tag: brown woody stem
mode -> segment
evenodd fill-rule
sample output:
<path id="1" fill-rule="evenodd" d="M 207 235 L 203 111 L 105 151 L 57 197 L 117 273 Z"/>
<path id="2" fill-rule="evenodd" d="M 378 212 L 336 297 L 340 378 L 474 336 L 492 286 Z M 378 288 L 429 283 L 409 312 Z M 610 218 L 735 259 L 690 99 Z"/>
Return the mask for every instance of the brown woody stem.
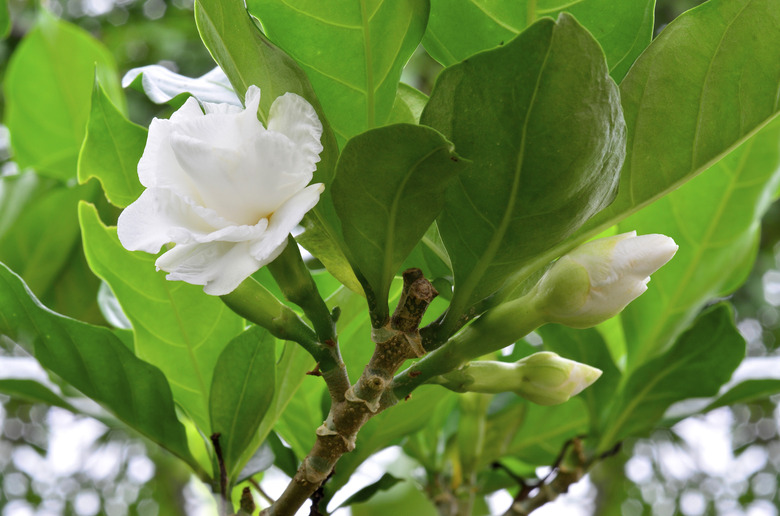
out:
<path id="1" fill-rule="evenodd" d="M 419 269 L 409 269 L 403 273 L 404 284 L 402 294 L 394 314 L 384 328 L 374 329 L 372 337 L 376 346 L 372 357 L 356 384 L 350 386 L 342 363 L 343 373 L 323 372 L 323 376 L 333 374 L 333 378 L 326 378 L 332 401 L 331 408 L 326 421 L 317 430 L 316 442 L 282 495 L 273 505 L 262 512 L 263 516 L 292 516 L 330 475 L 336 463 L 342 455 L 354 449 L 357 433 L 366 421 L 393 403 L 387 402 L 390 385 L 394 374 L 407 359 L 420 357 L 423 353 L 418 328 L 426 309 L 438 293 Z"/>

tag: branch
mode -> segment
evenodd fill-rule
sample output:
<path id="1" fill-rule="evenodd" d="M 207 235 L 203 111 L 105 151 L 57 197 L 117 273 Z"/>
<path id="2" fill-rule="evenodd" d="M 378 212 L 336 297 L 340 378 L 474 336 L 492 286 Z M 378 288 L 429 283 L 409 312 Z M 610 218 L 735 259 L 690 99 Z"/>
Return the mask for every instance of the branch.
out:
<path id="1" fill-rule="evenodd" d="M 218 462 L 219 470 L 220 505 L 220 515 L 229 515 L 233 513 L 232 508 L 228 506 L 229 502 L 228 497 L 228 483 L 227 474 L 220 443 L 219 440 L 221 433 L 215 433 L 210 436 Z"/>
<path id="2" fill-rule="evenodd" d="M 418 269 L 409 269 L 403 273 L 404 285 L 401 298 L 393 315 L 385 327 L 373 330 L 372 336 L 376 346 L 371 360 L 354 386 L 343 383 L 343 378 L 329 381 L 328 385 L 332 400 L 331 408 L 326 421 L 317 430 L 317 438 L 312 449 L 278 501 L 261 513 L 265 516 L 292 516 L 312 495 L 330 475 L 336 463 L 342 455 L 354 449 L 357 432 L 368 420 L 388 406 L 380 401 L 388 392 L 394 374 L 406 359 L 419 357 L 423 353 L 418 328 L 426 309 L 438 293 Z M 346 387 L 344 391 L 338 392 L 337 386 Z M 324 378 L 330 372 L 323 371 Z"/>

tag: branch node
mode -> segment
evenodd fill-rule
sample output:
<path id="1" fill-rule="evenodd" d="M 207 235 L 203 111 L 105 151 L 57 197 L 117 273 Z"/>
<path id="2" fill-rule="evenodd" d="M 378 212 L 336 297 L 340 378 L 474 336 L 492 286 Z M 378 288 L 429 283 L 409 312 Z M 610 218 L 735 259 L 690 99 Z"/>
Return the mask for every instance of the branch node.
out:
<path id="1" fill-rule="evenodd" d="M 365 405 L 371 413 L 376 413 L 380 407 L 380 398 L 377 396 L 374 400 L 370 402 L 357 396 L 354 391 L 354 387 L 350 385 L 345 394 L 345 399 L 350 402 L 357 403 L 361 403 Z M 372 391 L 381 392 L 385 385 L 385 381 L 379 376 L 372 376 L 366 380 L 366 386 L 370 388 Z"/>

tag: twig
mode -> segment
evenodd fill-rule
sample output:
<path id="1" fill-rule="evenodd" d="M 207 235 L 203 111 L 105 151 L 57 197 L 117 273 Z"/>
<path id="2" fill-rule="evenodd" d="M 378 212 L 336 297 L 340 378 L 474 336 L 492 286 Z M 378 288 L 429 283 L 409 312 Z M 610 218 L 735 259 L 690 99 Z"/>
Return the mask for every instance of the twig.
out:
<path id="1" fill-rule="evenodd" d="M 219 467 L 220 479 L 220 491 L 222 503 L 222 514 L 228 515 L 232 513 L 232 508 L 228 511 L 227 484 L 227 473 L 219 440 L 221 433 L 213 433 L 210 438 L 211 440 L 216 454 Z"/>
<path id="2" fill-rule="evenodd" d="M 257 481 L 250 477 L 248 481 L 255 489 L 262 498 L 266 500 L 270 504 L 275 503 L 275 500 L 268 495 Z"/>
<path id="3" fill-rule="evenodd" d="M 354 449 L 356 436 L 360 428 L 372 417 L 394 403 L 395 399 L 389 388 L 394 374 L 406 359 L 419 357 L 423 353 L 418 329 L 420 321 L 430 303 L 438 293 L 418 269 L 409 269 L 403 273 L 404 285 L 401 298 L 393 315 L 383 328 L 375 328 L 372 336 L 376 345 L 374 354 L 355 385 L 350 385 L 343 363 L 336 369 L 321 369 L 332 399 L 331 407 L 326 422 L 317 429 L 317 438 L 311 451 L 301 464 L 295 476 L 277 501 L 261 513 L 265 516 L 291 516 L 325 481 L 342 455 Z"/>

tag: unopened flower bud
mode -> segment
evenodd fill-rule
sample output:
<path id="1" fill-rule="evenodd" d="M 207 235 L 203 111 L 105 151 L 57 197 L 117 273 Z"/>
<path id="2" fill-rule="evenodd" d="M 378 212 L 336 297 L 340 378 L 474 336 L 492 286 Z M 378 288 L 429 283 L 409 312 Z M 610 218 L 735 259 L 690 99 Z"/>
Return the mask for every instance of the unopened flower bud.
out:
<path id="1" fill-rule="evenodd" d="M 535 289 L 536 308 L 543 314 L 547 322 L 559 323 L 576 328 L 588 328 L 607 320 L 620 312 L 632 301 L 646 290 L 649 276 L 670 260 L 679 248 L 670 237 L 657 234 L 637 236 L 635 231 L 610 237 L 603 238 L 586 243 L 559 259 L 542 278 Z"/>
<path id="2" fill-rule="evenodd" d="M 574 361 L 563 358 L 553 352 L 538 352 L 514 363 L 491 361 L 478 361 L 472 362 L 460 369 L 444 376 L 440 382 L 444 386 L 460 392 L 498 393 L 503 392 L 513 392 L 528 400 L 541 405 L 552 405 L 562 403 L 579 393 L 598 379 L 602 373 L 599 369 Z"/>

